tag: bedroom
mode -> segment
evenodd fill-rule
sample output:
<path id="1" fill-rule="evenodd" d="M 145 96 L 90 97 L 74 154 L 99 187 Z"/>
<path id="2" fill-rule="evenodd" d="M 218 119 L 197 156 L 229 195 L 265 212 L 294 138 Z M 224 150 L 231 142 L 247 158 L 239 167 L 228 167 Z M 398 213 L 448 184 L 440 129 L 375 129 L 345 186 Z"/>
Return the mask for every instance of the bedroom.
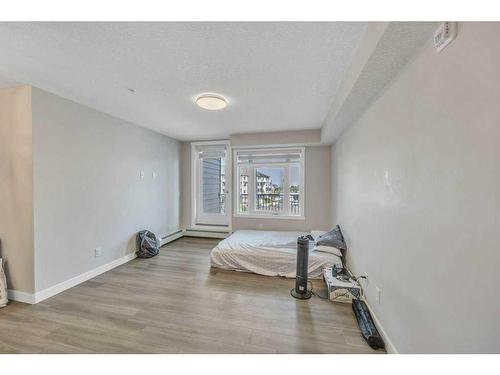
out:
<path id="1" fill-rule="evenodd" d="M 498 353 L 500 349 L 499 303 L 494 298 L 498 281 L 499 174 L 498 170 L 500 27 L 498 22 L 441 21 L 446 17 L 409 23 L 401 18 L 392 21 L 264 22 L 118 22 L 0 21 L 0 210 L 0 259 L 0 353 L 146 354 L 364 354 L 439 354 Z M 372 324 L 369 331 L 383 342 L 378 348 L 367 340 L 362 321 Z M 137 234 L 145 229 L 158 238 L 150 243 Z M 367 308 L 363 321 L 358 306 Z"/>

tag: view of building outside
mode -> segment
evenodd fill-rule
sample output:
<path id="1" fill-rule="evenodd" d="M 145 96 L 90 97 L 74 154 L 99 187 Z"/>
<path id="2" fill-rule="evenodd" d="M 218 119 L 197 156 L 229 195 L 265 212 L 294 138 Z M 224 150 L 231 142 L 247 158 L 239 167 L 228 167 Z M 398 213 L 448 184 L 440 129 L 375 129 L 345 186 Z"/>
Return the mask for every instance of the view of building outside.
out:
<path id="1" fill-rule="evenodd" d="M 225 162 L 224 158 L 203 158 L 202 163 L 202 190 L 203 212 L 212 214 L 225 213 L 225 185 L 224 164 Z"/>
<path id="2" fill-rule="evenodd" d="M 256 189 L 255 204 L 255 209 L 259 211 L 274 212 L 278 213 L 284 211 L 284 167 L 263 167 L 256 169 L 256 178 L 255 185 Z M 299 167 L 293 166 L 290 169 L 290 184 L 289 193 L 290 199 L 290 210 L 291 214 L 299 214 Z M 249 178 L 247 168 L 242 168 L 240 176 L 239 186 L 240 198 L 240 212 L 248 212 L 248 188 Z"/>
<path id="3" fill-rule="evenodd" d="M 225 190 L 226 192 L 225 183 L 226 183 L 225 178 L 225 158 L 221 158 L 220 161 L 220 191 L 219 195 L 220 199 L 220 213 L 224 213 L 225 211 Z"/>

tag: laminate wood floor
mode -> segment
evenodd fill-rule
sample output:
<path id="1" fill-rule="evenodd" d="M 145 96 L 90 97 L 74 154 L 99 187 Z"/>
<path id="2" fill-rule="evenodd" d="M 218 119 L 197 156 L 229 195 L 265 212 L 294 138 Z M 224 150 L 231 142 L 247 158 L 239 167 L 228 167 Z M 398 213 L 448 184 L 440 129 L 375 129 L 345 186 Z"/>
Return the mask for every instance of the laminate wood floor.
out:
<path id="1" fill-rule="evenodd" d="M 289 293 L 295 280 L 213 269 L 210 268 L 209 252 L 219 240 L 184 237 L 163 247 L 159 256 L 148 260 L 136 259 L 35 305 L 12 302 L 0 311 L 0 353 L 382 353 L 373 350 L 363 341 L 350 305 L 333 303 L 314 297 L 306 301 L 294 300 Z M 321 292 L 323 281 L 314 281 L 314 288 Z"/>

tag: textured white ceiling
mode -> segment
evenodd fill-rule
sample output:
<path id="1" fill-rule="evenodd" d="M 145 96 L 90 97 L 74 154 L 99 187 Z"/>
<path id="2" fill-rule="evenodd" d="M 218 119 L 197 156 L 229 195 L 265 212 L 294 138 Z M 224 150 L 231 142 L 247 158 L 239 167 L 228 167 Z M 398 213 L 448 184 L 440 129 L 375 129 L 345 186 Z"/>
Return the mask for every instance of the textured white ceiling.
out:
<path id="1" fill-rule="evenodd" d="M 333 22 L 329 23 L 0 23 L 0 75 L 9 80 L 32 85 L 137 124 L 183 140 L 225 138 L 234 133 L 320 128 L 351 59 L 356 46 L 366 28 L 366 23 Z M 193 105 L 193 97 L 203 91 L 216 91 L 228 97 L 231 105 L 225 110 L 217 112 L 203 110 Z M 129 93 L 127 87 L 135 88 L 136 94 Z"/>
<path id="2" fill-rule="evenodd" d="M 407 64 L 421 49 L 424 43 L 429 43 L 432 39 L 432 33 L 438 25 L 433 22 L 392 22 L 387 24 L 384 33 L 377 40 L 377 45 L 364 63 L 361 72 L 349 82 L 345 82 L 349 87 L 349 93 L 335 113 L 330 112 L 322 129 L 322 142 L 327 143 L 334 143 L 341 133 L 360 116 L 383 91 L 385 86 L 398 76 Z M 369 29 L 366 34 L 370 35 L 373 31 Z M 355 59 L 360 60 L 356 54 Z M 339 92 L 337 99 L 341 96 Z"/>

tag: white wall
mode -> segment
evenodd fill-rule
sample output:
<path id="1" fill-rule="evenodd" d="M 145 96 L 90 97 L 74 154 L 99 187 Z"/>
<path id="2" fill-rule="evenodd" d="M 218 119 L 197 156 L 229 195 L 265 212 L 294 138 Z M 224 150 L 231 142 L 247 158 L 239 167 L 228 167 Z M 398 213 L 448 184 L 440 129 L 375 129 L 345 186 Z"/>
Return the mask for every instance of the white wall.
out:
<path id="1" fill-rule="evenodd" d="M 368 273 L 367 298 L 398 352 L 500 352 L 500 302 L 496 296 L 500 278 L 500 167 L 500 23 L 460 23 L 458 38 L 440 54 L 429 43 L 406 69 L 380 96 L 367 112 L 343 134 L 334 146 L 332 154 L 334 205 L 334 219 L 342 225 L 349 249 L 348 264 L 356 274 Z M 377 304 L 376 285 L 382 289 L 381 304 Z"/>
<path id="2" fill-rule="evenodd" d="M 135 251 L 135 235 L 137 231 L 148 228 L 160 235 L 165 235 L 179 228 L 180 184 L 180 142 L 43 91 L 33 87 L 34 209 L 35 265 L 36 292 L 42 290 Z M 95 259 L 93 250 L 97 247 L 102 247 L 103 255 Z M 140 179 L 140 170 L 145 172 L 144 180 Z M 154 170 L 157 174 L 157 179 L 151 178 Z"/>
<path id="3" fill-rule="evenodd" d="M 0 89 L 0 257 L 3 257 L 7 278 L 8 288 L 29 293 L 34 291 L 33 221 L 33 169 L 31 111 L 31 88 L 27 86 Z"/>

